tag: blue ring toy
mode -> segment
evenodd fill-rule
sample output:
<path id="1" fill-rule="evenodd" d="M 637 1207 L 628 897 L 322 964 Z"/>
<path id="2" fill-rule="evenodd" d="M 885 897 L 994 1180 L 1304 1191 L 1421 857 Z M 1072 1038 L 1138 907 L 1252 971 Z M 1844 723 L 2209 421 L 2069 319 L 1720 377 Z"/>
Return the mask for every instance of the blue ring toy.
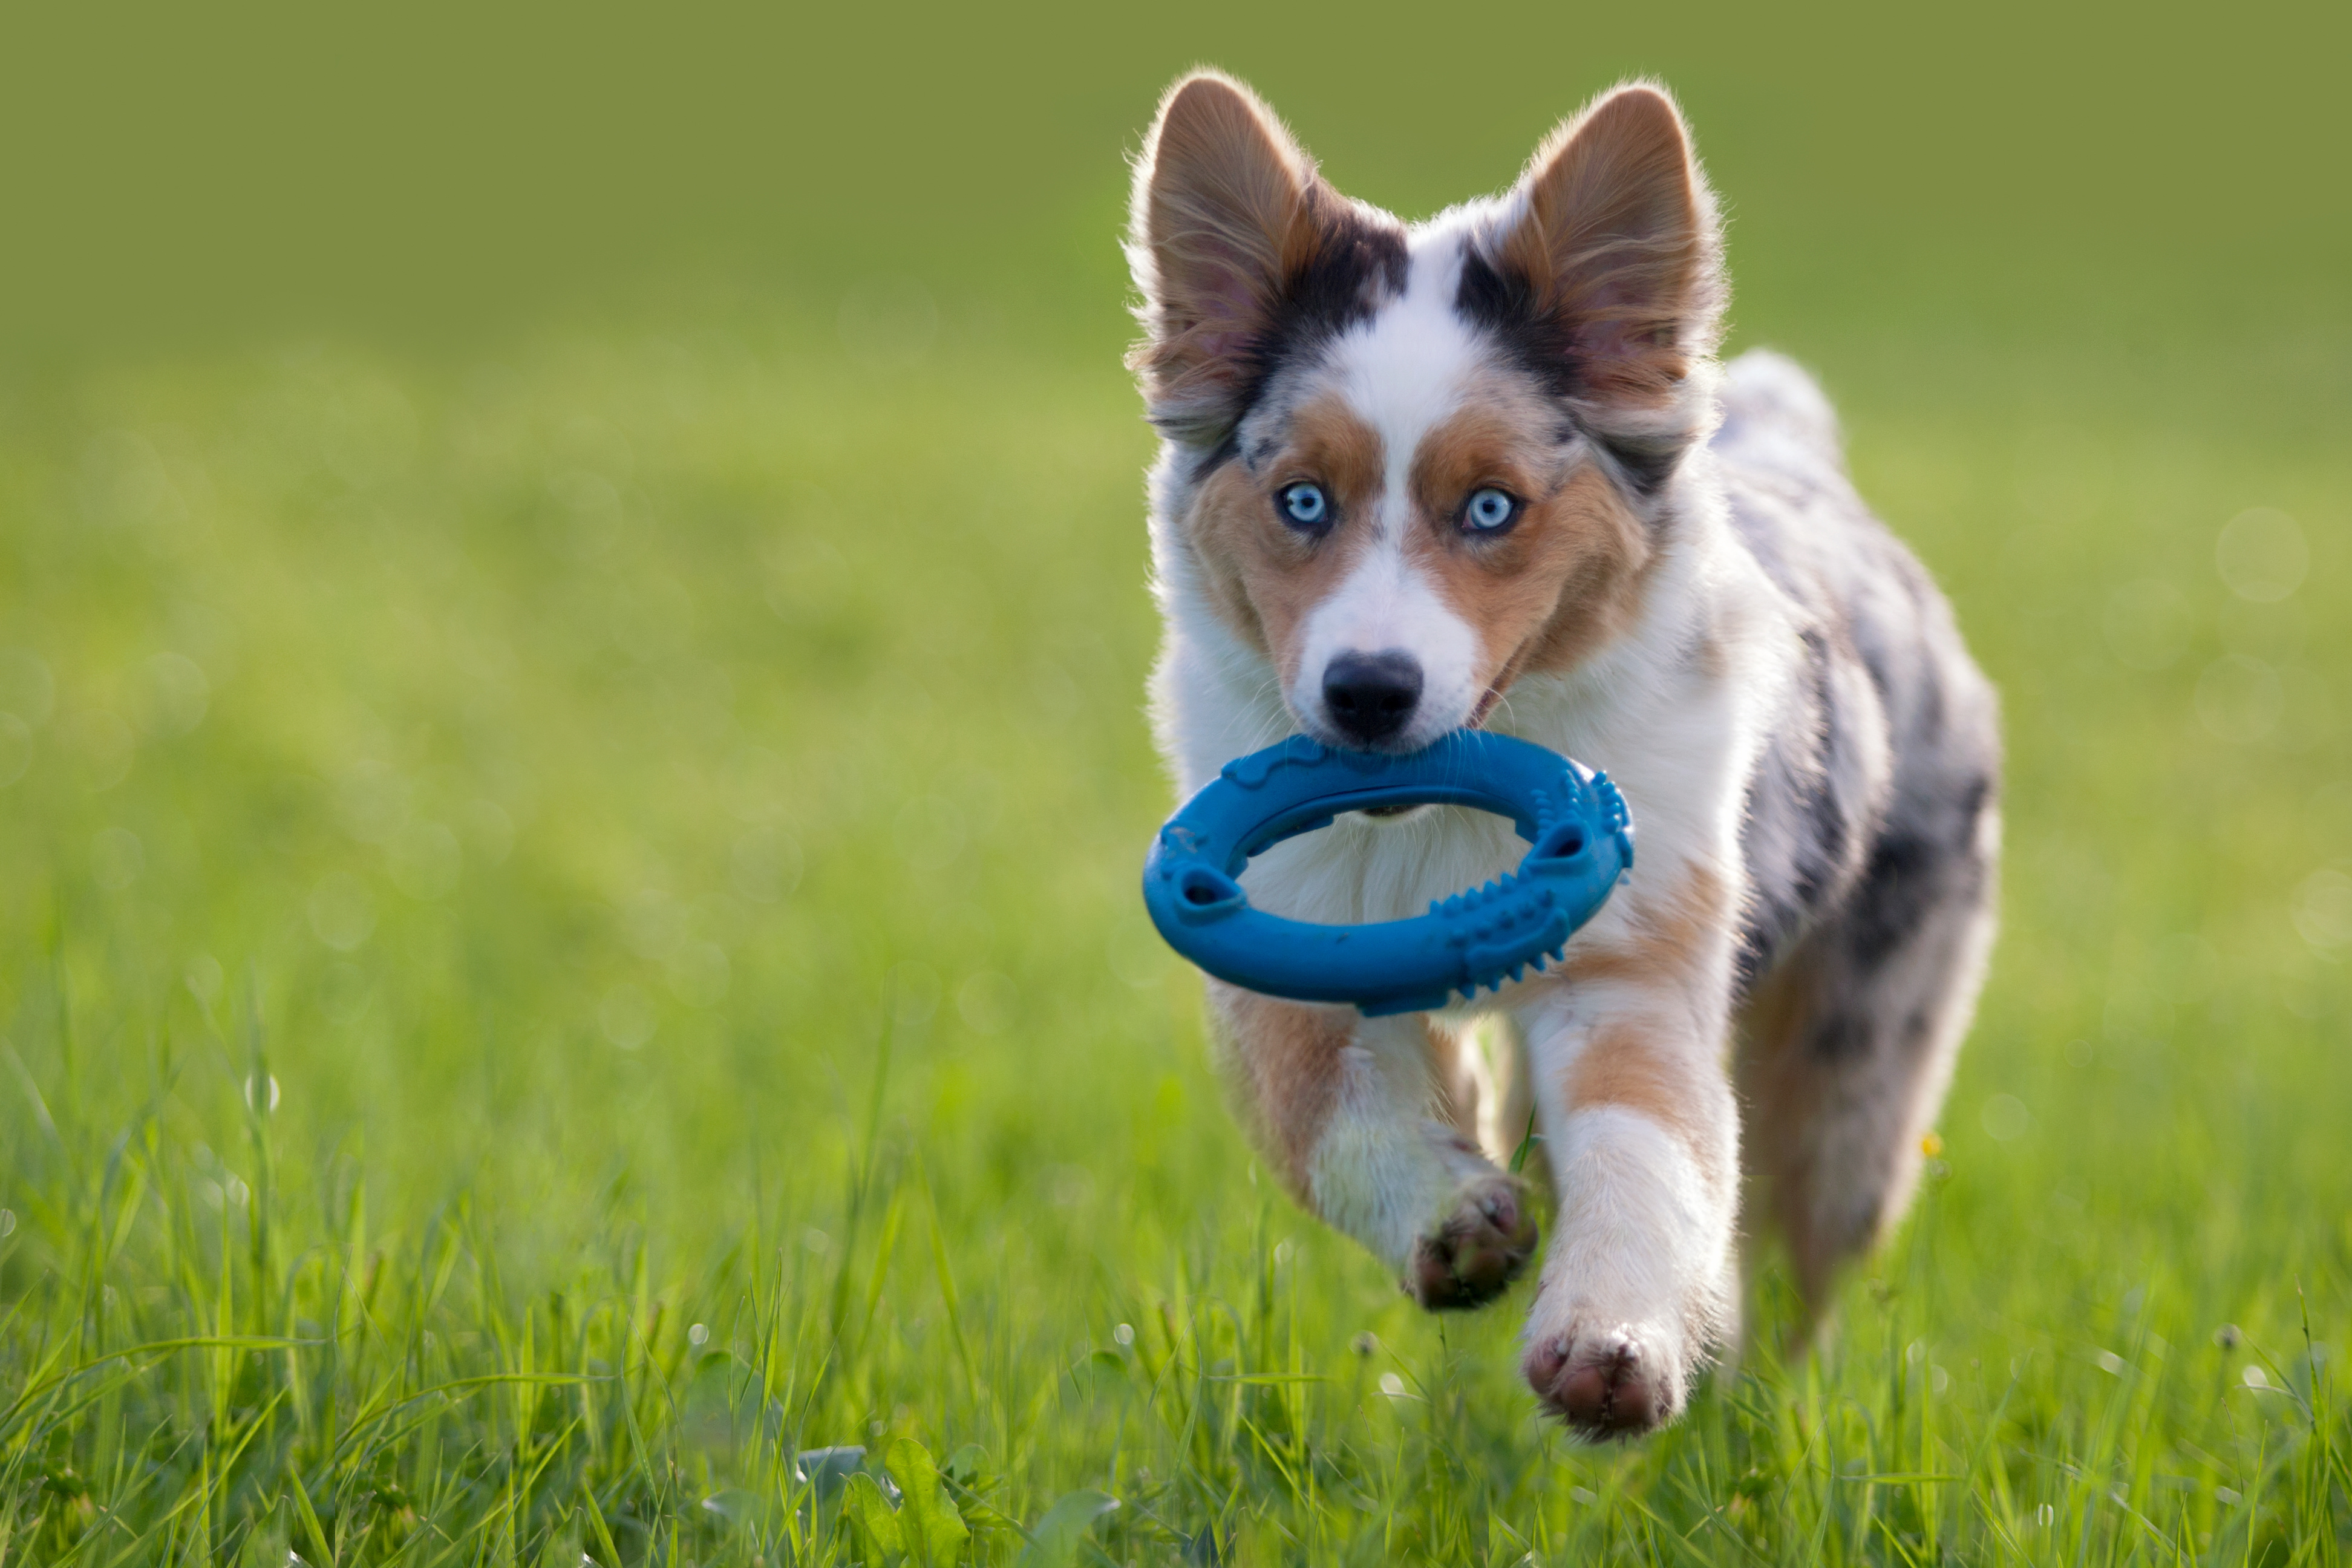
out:
<path id="1" fill-rule="evenodd" d="M 1431 1010 L 1559 959 L 1569 938 L 1595 915 L 1633 863 L 1633 831 L 1626 802 L 1607 776 L 1523 739 L 1466 729 L 1452 732 L 1418 752 L 1392 755 L 1341 751 L 1300 735 L 1231 763 L 1162 826 L 1147 858 L 1143 878 L 1145 904 L 1158 931 L 1177 952 L 1211 974 L 1254 992 L 1301 1001 L 1355 1004 L 1368 1016 Z M 1236 879 L 1249 859 L 1286 838 L 1328 826 L 1340 813 L 1422 804 L 1461 804 L 1508 817 L 1531 847 L 1514 874 L 1433 903 L 1425 915 L 1391 921 L 1336 927 L 1290 920 L 1254 909 Z"/>

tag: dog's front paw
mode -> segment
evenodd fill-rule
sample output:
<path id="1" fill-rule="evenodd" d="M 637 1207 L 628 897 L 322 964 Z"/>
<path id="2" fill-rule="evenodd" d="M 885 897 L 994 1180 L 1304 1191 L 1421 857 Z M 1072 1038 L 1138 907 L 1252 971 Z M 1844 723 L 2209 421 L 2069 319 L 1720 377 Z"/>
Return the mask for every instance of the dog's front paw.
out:
<path id="1" fill-rule="evenodd" d="M 1550 1411 L 1584 1436 L 1594 1441 L 1642 1436 L 1673 1420 L 1682 1410 L 1688 1374 L 1673 1336 L 1646 1332 L 1634 1325 L 1619 1325 L 1601 1330 L 1574 1330 L 1537 1335 L 1525 1355 L 1522 1370 L 1531 1387 Z"/>
<path id="2" fill-rule="evenodd" d="M 1538 1231 L 1519 1182 L 1496 1173 L 1460 1191 L 1450 1211 L 1434 1230 L 1418 1238 L 1402 1285 L 1423 1308 L 1433 1310 L 1464 1310 L 1480 1306 L 1498 1296 L 1525 1267 L 1535 1247 Z"/>

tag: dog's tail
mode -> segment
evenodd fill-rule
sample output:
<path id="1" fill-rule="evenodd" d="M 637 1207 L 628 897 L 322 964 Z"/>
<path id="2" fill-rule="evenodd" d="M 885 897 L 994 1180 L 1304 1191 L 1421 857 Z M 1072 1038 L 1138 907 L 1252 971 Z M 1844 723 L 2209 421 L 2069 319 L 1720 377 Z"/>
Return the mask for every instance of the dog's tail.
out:
<path id="1" fill-rule="evenodd" d="M 1793 360 L 1772 351 L 1759 349 L 1746 352 L 1726 367 L 1722 393 L 1723 420 L 1713 440 L 1717 447 L 1748 458 L 1788 466 L 1799 455 L 1843 471 L 1843 441 L 1834 411 L 1813 378 Z"/>

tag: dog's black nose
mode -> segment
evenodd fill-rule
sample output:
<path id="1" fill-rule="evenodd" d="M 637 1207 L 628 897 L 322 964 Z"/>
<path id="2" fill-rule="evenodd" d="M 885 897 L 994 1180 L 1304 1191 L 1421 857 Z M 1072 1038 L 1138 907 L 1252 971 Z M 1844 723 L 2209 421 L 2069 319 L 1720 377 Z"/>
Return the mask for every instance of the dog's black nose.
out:
<path id="1" fill-rule="evenodd" d="M 1421 695 L 1423 680 L 1420 664 L 1409 654 L 1394 650 L 1376 654 L 1347 653 L 1333 659 L 1326 669 L 1323 684 L 1323 700 L 1331 721 L 1351 742 L 1369 746 L 1391 738 L 1405 726 Z"/>

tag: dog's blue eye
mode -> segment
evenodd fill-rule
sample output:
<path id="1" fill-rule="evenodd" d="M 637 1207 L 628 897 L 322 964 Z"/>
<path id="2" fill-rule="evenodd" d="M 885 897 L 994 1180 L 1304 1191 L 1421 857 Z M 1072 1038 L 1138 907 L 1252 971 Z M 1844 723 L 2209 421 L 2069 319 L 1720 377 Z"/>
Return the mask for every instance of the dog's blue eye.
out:
<path id="1" fill-rule="evenodd" d="M 1279 494 L 1279 504 L 1287 521 L 1300 528 L 1319 528 L 1328 521 L 1328 502 L 1321 488 L 1314 483 L 1301 482 L 1286 487 Z"/>
<path id="2" fill-rule="evenodd" d="M 1475 491 L 1469 500 L 1464 516 L 1464 526 L 1471 531 L 1490 532 L 1505 528 L 1515 521 L 1520 505 L 1508 492 L 1489 486 Z"/>

